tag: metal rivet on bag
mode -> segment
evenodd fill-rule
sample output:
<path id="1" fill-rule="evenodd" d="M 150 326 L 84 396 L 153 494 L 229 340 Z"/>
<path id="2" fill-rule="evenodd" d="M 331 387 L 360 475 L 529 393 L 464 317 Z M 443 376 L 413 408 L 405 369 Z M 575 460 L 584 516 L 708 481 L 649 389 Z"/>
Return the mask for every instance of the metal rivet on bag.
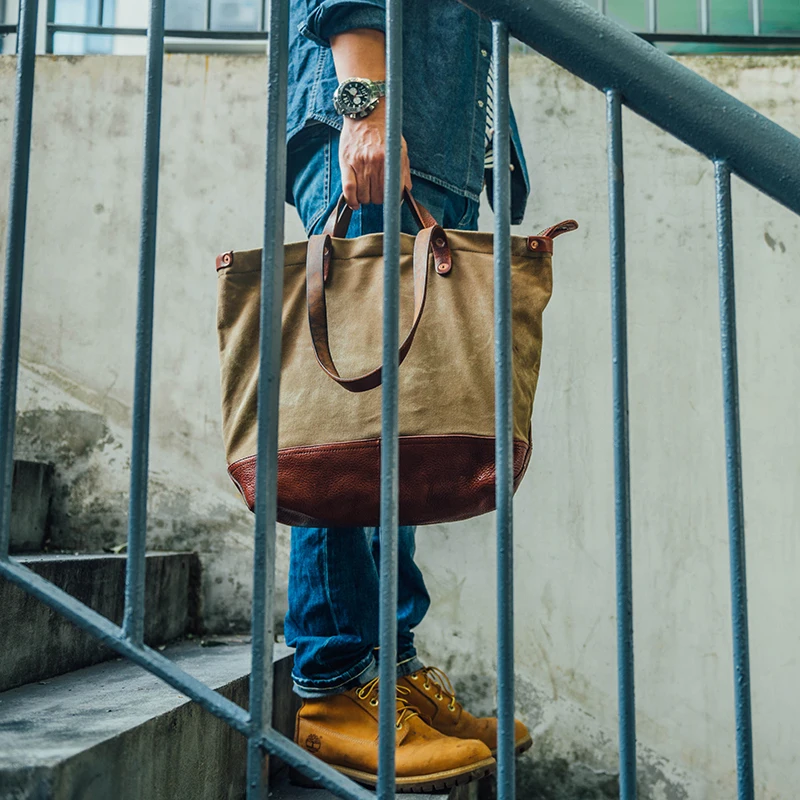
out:
<path id="1" fill-rule="evenodd" d="M 529 248 L 532 250 L 537 250 L 539 246 L 539 242 L 535 239 L 531 239 L 530 241 L 529 239 Z"/>
<path id="2" fill-rule="evenodd" d="M 443 247 L 446 243 L 444 239 L 440 237 L 435 240 L 435 245 L 438 247 Z"/>
<path id="3" fill-rule="evenodd" d="M 233 261 L 233 255 L 232 250 L 231 252 L 227 252 L 222 255 L 221 262 L 223 266 L 230 266 Z"/>
<path id="4" fill-rule="evenodd" d="M 437 270 L 441 275 L 449 271 L 451 266 L 449 262 L 443 262 L 437 266 Z"/>

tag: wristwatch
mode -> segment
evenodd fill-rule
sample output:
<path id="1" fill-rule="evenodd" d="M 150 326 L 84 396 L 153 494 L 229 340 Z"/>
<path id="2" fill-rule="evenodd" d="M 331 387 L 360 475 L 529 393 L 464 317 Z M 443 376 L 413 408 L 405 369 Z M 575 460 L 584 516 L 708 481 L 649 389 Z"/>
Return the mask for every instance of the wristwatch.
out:
<path id="1" fill-rule="evenodd" d="M 369 115 L 376 107 L 379 99 L 386 95 L 386 85 L 384 81 L 377 82 L 362 78 L 349 78 L 340 83 L 333 96 L 334 108 L 338 114 L 355 119 L 363 118 Z"/>

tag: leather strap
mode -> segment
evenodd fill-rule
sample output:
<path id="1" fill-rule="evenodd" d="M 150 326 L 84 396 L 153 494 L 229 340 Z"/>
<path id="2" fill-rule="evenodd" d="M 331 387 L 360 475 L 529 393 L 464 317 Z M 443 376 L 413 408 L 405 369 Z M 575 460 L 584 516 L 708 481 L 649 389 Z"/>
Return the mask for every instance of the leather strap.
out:
<path id="1" fill-rule="evenodd" d="M 326 222 L 323 233 L 338 238 L 346 238 L 353 211 L 347 204 L 343 194 Z M 404 187 L 402 200 L 408 204 L 415 222 L 420 229 L 428 228 L 438 224 L 434 218 L 424 206 L 416 202 L 408 189 Z"/>
<path id="2" fill-rule="evenodd" d="M 328 233 L 311 236 L 308 243 L 306 282 L 308 315 L 311 337 L 317 360 L 324 372 L 341 386 L 352 392 L 363 392 L 376 388 L 382 382 L 382 366 L 363 375 L 353 378 L 344 378 L 340 375 L 330 352 L 325 287 L 325 275 L 329 267 L 333 246 L 331 237 Z M 450 272 L 452 265 L 446 234 L 439 225 L 423 228 L 416 238 L 413 259 L 414 301 L 414 316 L 411 328 L 399 349 L 399 364 L 403 363 L 411 347 L 423 313 L 427 292 L 429 254 L 433 254 L 436 271 L 443 275 Z"/>

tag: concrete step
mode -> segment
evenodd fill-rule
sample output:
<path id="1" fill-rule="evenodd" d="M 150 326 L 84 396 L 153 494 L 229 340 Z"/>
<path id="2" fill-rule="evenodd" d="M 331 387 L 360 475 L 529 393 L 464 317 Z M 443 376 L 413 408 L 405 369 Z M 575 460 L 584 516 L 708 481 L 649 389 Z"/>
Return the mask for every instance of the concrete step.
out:
<path id="1" fill-rule="evenodd" d="M 288 771 L 284 769 L 273 778 L 270 787 L 270 800 L 337 800 L 336 796 L 327 790 L 299 787 L 289 782 Z M 427 798 L 431 800 L 479 800 L 487 795 L 486 790 L 495 778 L 491 777 L 463 786 L 456 787 L 448 793 L 430 794 L 396 794 L 397 800 L 411 800 L 411 798 Z"/>
<path id="2" fill-rule="evenodd" d="M 194 800 L 241 800 L 245 794 L 246 746 L 243 736 L 166 684 L 130 662 L 118 660 L 72 672 L 42 684 L 30 684 L 0 694 L 0 799 L 5 800 Z M 228 642 L 227 646 L 203 647 L 196 642 L 184 642 L 167 648 L 163 653 L 186 671 L 246 708 L 250 662 L 249 644 Z M 274 726 L 284 734 L 292 734 L 295 708 L 291 688 L 291 650 L 278 644 L 275 649 Z"/>
<path id="3" fill-rule="evenodd" d="M 0 691 L 59 675 L 115 657 L 115 653 L 16 586 L 0 577 Z M 155 646 L 177 639 L 192 631 L 197 612 L 196 594 L 199 577 L 199 561 L 194 553 L 149 553 L 146 560 L 146 607 L 145 634 L 148 644 Z M 115 623 L 121 624 L 124 607 L 125 556 L 108 554 L 89 555 L 42 554 L 17 557 L 18 561 Z"/>
<path id="4" fill-rule="evenodd" d="M 48 519 L 52 497 L 54 468 L 52 464 L 33 461 L 14 460 L 11 502 L 10 545 L 10 553 L 39 552 L 48 532 Z"/>

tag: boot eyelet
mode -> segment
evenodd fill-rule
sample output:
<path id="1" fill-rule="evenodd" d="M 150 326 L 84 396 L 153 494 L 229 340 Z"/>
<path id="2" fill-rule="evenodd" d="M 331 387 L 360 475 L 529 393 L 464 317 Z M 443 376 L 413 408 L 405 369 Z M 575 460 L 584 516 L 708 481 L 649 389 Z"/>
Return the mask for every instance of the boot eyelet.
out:
<path id="1" fill-rule="evenodd" d="M 441 694 L 439 693 L 438 692 L 435 696 L 435 699 L 440 700 L 444 699 L 443 698 Z"/>
<path id="2" fill-rule="evenodd" d="M 423 684 L 423 687 L 426 691 L 430 689 L 430 684 L 426 682 L 426 683 Z"/>
<path id="3" fill-rule="evenodd" d="M 411 680 L 416 681 L 417 681 L 419 676 L 415 674 L 413 674 L 408 676 Z"/>
<path id="4" fill-rule="evenodd" d="M 456 708 L 455 709 L 455 705 L 451 704 L 452 705 L 448 705 L 448 710 L 452 711 L 450 712 L 455 712 Z"/>
<path id="5" fill-rule="evenodd" d="M 398 723 L 397 725 L 396 723 L 396 728 L 397 730 L 401 730 L 402 729 L 402 725 Z"/>
<path id="6" fill-rule="evenodd" d="M 376 699 L 374 698 L 370 700 L 370 705 L 373 706 L 377 706 L 379 705 L 379 701 Z"/>

